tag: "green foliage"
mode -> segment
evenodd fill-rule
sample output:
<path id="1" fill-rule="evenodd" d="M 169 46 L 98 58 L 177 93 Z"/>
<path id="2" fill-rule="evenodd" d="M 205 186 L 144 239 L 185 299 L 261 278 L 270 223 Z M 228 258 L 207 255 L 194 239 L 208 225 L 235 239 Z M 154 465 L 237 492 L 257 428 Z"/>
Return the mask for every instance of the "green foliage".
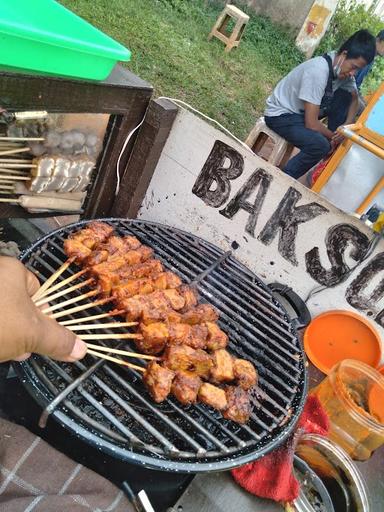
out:
<path id="1" fill-rule="evenodd" d="M 280 78 L 303 60 L 303 56 L 295 47 L 292 37 L 282 28 L 277 26 L 267 19 L 249 11 L 250 20 L 245 30 L 240 46 L 228 53 L 224 53 L 224 44 L 215 38 L 208 42 L 207 37 L 223 7 L 223 3 L 207 0 L 60 0 L 64 5 L 132 50 L 132 60 L 127 65 L 133 72 L 153 84 L 156 95 L 168 96 L 181 99 L 220 122 L 240 138 L 244 139 L 264 109 L 267 96 Z"/>
<path id="2" fill-rule="evenodd" d="M 327 31 L 316 53 L 319 55 L 327 51 L 337 49 L 355 32 L 361 29 L 368 29 L 372 34 L 376 36 L 378 32 L 384 28 L 384 22 L 375 14 L 371 8 L 367 8 L 363 5 L 354 0 L 347 2 L 347 0 L 340 0 L 338 6 Z M 384 76 L 384 59 L 377 58 L 372 70 L 363 82 L 362 92 L 365 94 L 374 91 L 383 80 Z"/>

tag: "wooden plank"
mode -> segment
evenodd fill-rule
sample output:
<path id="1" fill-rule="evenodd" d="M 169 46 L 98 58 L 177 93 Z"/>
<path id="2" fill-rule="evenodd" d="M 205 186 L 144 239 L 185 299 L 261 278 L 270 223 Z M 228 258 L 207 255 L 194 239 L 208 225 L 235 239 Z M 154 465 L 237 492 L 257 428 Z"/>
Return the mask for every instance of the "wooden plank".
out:
<path id="1" fill-rule="evenodd" d="M 140 123 L 144 116 L 150 99 L 151 91 L 131 91 L 129 103 L 129 112 L 123 116 L 111 116 L 106 136 L 104 142 L 104 150 L 97 165 L 97 172 L 95 176 L 93 185 L 84 206 L 84 218 L 106 217 L 111 215 L 111 210 L 116 199 L 115 194 L 117 179 L 117 175 L 116 171 L 118 158 L 128 134 Z M 135 133 L 125 149 L 124 154 L 120 162 L 120 168 L 125 169 L 134 144 L 137 133 Z"/>
<path id="2" fill-rule="evenodd" d="M 8 73 L 0 73 L 0 95 L 2 108 L 13 110 L 46 110 L 52 113 L 56 112 L 81 113 L 100 113 L 123 114 L 128 113 L 131 107 L 132 94 L 142 91 L 150 95 L 152 91 L 151 85 L 140 79 L 127 70 L 117 65 L 108 78 L 104 81 L 76 80 L 75 79 L 36 75 Z"/>
<path id="3" fill-rule="evenodd" d="M 122 217 L 135 218 L 143 200 L 164 146 L 168 137 L 178 110 L 177 106 L 168 100 L 164 99 L 159 99 L 150 102 L 146 116 L 143 124 L 138 135 L 128 162 L 124 170 L 121 181 L 120 190 L 112 209 L 112 215 Z"/>

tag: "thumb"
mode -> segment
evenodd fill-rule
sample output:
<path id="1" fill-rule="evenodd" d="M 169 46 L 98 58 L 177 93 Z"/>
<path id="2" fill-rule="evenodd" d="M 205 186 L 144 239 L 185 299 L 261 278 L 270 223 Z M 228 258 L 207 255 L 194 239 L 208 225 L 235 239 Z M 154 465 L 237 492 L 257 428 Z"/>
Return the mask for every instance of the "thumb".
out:
<path id="1" fill-rule="evenodd" d="M 74 333 L 60 325 L 54 320 L 40 313 L 38 327 L 34 336 L 33 346 L 30 351 L 42 355 L 46 355 L 58 360 L 72 362 L 80 359 L 85 356 L 87 349 L 86 345 L 81 339 L 76 337 Z"/>

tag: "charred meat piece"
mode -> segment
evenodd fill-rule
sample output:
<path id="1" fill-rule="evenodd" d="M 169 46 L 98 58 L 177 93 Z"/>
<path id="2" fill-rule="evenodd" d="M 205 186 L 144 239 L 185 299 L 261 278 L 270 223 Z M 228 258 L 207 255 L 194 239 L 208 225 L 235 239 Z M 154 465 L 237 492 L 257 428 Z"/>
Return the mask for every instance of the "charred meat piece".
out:
<path id="1" fill-rule="evenodd" d="M 218 410 L 222 411 L 226 409 L 228 405 L 225 391 L 222 389 L 209 383 L 203 383 L 200 388 L 198 393 L 198 397 L 200 401 Z"/>
<path id="2" fill-rule="evenodd" d="M 251 406 L 249 394 L 245 390 L 239 386 L 227 386 L 225 392 L 228 404 L 228 405 L 223 414 L 224 417 L 237 423 L 243 424 L 248 422 L 250 417 L 251 411 Z"/>
<path id="3" fill-rule="evenodd" d="M 181 280 L 176 275 L 171 272 L 161 272 L 161 273 L 146 278 L 136 279 L 138 278 L 129 279 L 113 289 L 113 295 L 119 300 L 131 297 L 138 294 L 142 295 L 149 294 L 157 290 L 162 290 L 180 287 Z"/>
<path id="4" fill-rule="evenodd" d="M 217 383 L 225 382 L 229 382 L 234 380 L 233 358 L 227 351 L 223 349 L 219 349 L 213 353 L 212 357 L 213 363 L 213 367 L 211 370 L 211 376 L 214 382 L 219 382 Z"/>
<path id="5" fill-rule="evenodd" d="M 169 368 L 175 371 L 182 370 L 191 372 L 203 378 L 208 378 L 213 363 L 210 356 L 203 350 L 197 349 L 193 349 L 187 345 L 169 345 L 166 349 L 164 356 L 164 364 Z"/>
<path id="6" fill-rule="evenodd" d="M 147 366 L 146 370 L 143 376 L 143 380 L 150 394 L 155 402 L 159 403 L 163 401 L 167 398 L 171 391 L 171 387 L 173 379 L 175 375 L 173 371 L 168 368 L 164 367 L 153 361 L 151 361 Z"/>
<path id="7" fill-rule="evenodd" d="M 155 323 L 148 325 L 140 324 L 139 331 L 143 337 L 135 340 L 136 346 L 143 352 L 147 354 L 159 354 L 165 348 L 169 334 L 167 325 L 164 323 Z"/>
<path id="8" fill-rule="evenodd" d="M 133 321 L 138 319 L 142 319 L 147 324 L 161 320 L 171 308 L 175 310 L 181 309 L 184 305 L 185 301 L 178 291 L 178 289 L 168 289 L 166 290 L 156 291 L 145 296 L 137 295 L 131 298 L 117 301 L 117 307 L 126 311 L 128 321 Z"/>
<path id="9" fill-rule="evenodd" d="M 198 295 L 196 290 L 186 285 L 182 285 L 184 286 L 180 286 L 179 291 L 181 295 L 184 299 L 183 313 L 187 311 L 191 308 L 196 306 L 198 303 Z"/>
<path id="10" fill-rule="evenodd" d="M 163 357 L 164 365 L 172 370 L 177 371 L 193 371 L 194 369 L 192 362 L 192 358 L 194 355 L 195 350 L 188 346 L 184 345 L 169 345 L 166 350 Z"/>
<path id="11" fill-rule="evenodd" d="M 153 259 L 149 259 L 142 263 L 136 264 L 137 265 L 126 266 L 118 270 L 119 281 L 123 282 L 129 279 L 135 278 L 139 278 L 150 277 L 164 271 L 163 266 L 159 260 Z"/>
<path id="12" fill-rule="evenodd" d="M 194 307 L 183 313 L 182 322 L 187 323 L 192 325 L 196 324 L 200 324 L 204 322 L 216 322 L 219 317 L 218 313 L 214 307 L 208 304 L 201 304 Z"/>
<path id="13" fill-rule="evenodd" d="M 103 295 L 110 295 L 111 291 L 122 282 L 132 278 L 142 278 L 157 273 L 162 270 L 162 266 L 159 261 L 151 259 L 142 263 L 129 266 L 126 262 L 123 257 L 119 255 L 116 255 L 112 257 L 110 261 L 101 263 L 90 268 L 90 274 L 94 276 L 97 280 L 99 289 Z"/>
<path id="14" fill-rule="evenodd" d="M 233 363 L 234 373 L 235 378 L 240 387 L 241 387 L 245 390 L 249 390 L 249 389 L 257 384 L 258 377 L 257 372 L 255 368 L 252 363 L 246 360 L 242 359 L 234 359 Z"/>
<path id="15" fill-rule="evenodd" d="M 184 296 L 179 289 L 167 289 L 162 292 L 164 296 L 168 301 L 169 305 L 173 310 L 177 311 L 181 309 L 185 306 L 185 300 Z"/>
<path id="16" fill-rule="evenodd" d="M 182 323 L 175 323 L 173 324 L 169 324 L 169 337 L 168 341 L 171 343 L 184 344 L 196 349 L 204 349 L 206 345 L 206 340 L 208 332 L 207 328 L 203 325 L 190 325 Z"/>
<path id="17" fill-rule="evenodd" d="M 178 371 L 172 383 L 171 391 L 177 400 L 184 405 L 188 405 L 196 403 L 199 389 L 202 383 L 201 379 L 192 372 L 184 371 Z"/>
<path id="18" fill-rule="evenodd" d="M 121 237 L 113 235 L 108 238 L 104 243 L 99 244 L 95 250 L 93 250 L 89 257 L 86 260 L 86 265 L 91 266 L 101 263 L 107 260 L 115 254 L 123 255 L 125 252 L 138 249 L 141 245 L 140 241 L 135 237 L 131 236 Z"/>
<path id="19" fill-rule="evenodd" d="M 185 343 L 194 348 L 202 349 L 206 349 L 206 342 L 208 334 L 208 328 L 203 324 L 191 325 L 191 332 L 190 336 Z"/>
<path id="20" fill-rule="evenodd" d="M 213 351 L 226 348 L 228 341 L 228 337 L 219 327 L 216 323 L 210 322 L 205 322 L 205 324 L 208 329 L 207 345 L 207 349 Z"/>
<path id="21" fill-rule="evenodd" d="M 90 255 L 92 250 L 99 244 L 105 241 L 113 232 L 113 228 L 107 224 L 100 222 L 92 222 L 87 227 L 72 234 L 64 241 L 64 250 L 68 258 L 74 258 L 77 263 L 81 263 Z"/>

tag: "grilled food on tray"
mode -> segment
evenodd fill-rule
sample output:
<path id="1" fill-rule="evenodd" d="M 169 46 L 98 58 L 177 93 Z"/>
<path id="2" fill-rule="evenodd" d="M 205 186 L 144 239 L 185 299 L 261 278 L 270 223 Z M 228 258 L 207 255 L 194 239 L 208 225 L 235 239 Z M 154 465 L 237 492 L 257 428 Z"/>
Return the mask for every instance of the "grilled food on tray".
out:
<path id="1" fill-rule="evenodd" d="M 127 321 L 139 321 L 137 331 L 141 336 L 134 340 L 139 350 L 147 354 L 160 355 L 160 359 L 149 363 L 142 379 L 155 402 L 163 402 L 171 393 L 182 405 L 189 405 L 200 401 L 222 412 L 224 417 L 239 423 L 247 423 L 250 415 L 250 398 L 249 391 L 257 382 L 257 372 L 251 362 L 233 357 L 227 350 L 228 337 L 216 323 L 219 315 L 215 308 L 208 304 L 199 304 L 196 290 L 184 284 L 175 273 L 165 270 L 161 262 L 153 257 L 153 250 L 143 244 L 134 236 L 119 237 L 113 233 L 113 228 L 103 222 L 92 222 L 83 229 L 71 235 L 64 243 L 64 249 L 68 257 L 84 267 L 96 281 L 100 294 L 110 298 L 120 311 L 124 311 Z"/>

